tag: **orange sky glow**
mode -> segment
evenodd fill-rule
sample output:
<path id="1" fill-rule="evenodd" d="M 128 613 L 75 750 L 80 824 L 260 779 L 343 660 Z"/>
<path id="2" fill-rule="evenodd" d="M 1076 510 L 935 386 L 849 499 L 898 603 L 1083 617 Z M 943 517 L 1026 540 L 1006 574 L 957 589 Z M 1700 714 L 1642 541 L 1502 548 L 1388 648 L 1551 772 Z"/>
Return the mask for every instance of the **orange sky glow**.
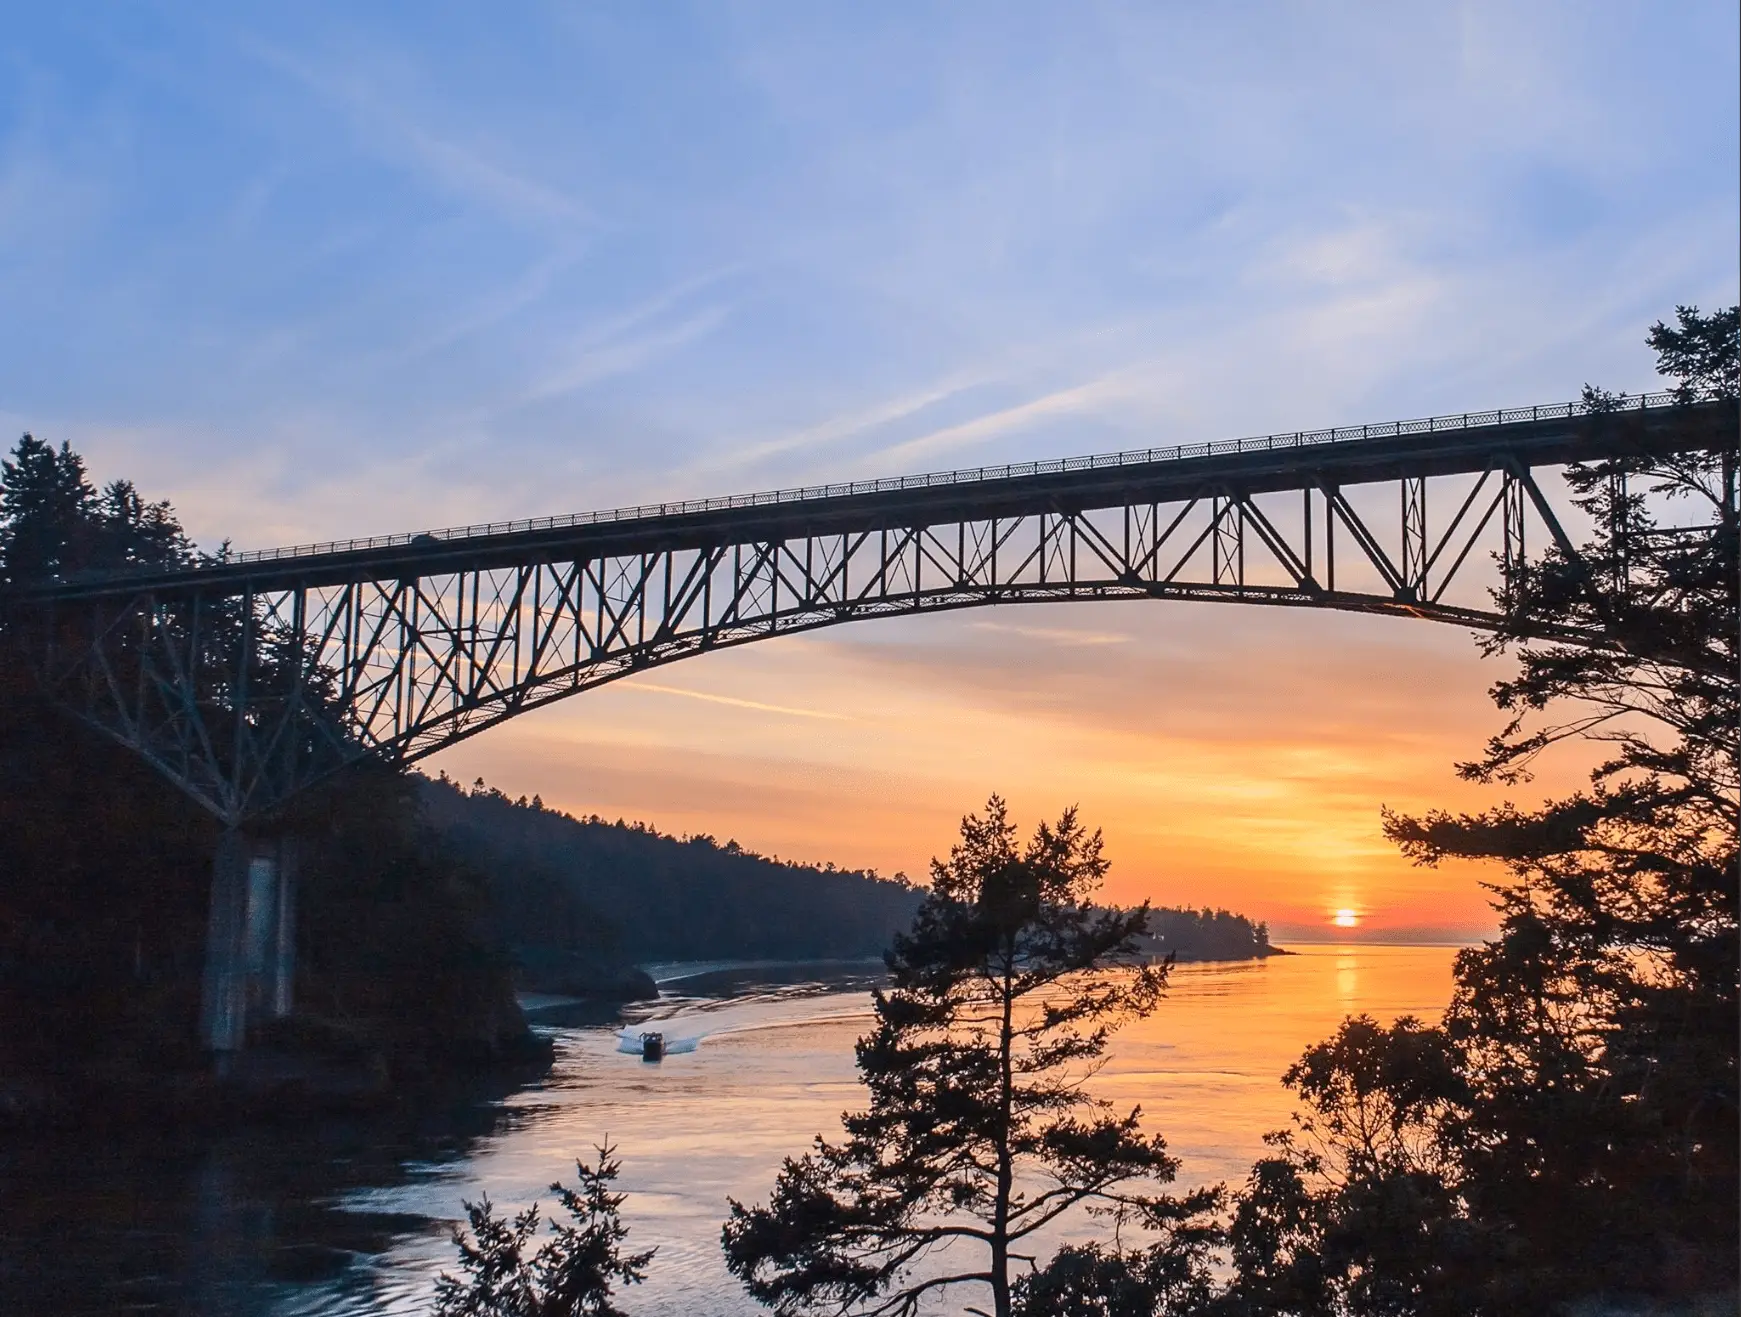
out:
<path id="1" fill-rule="evenodd" d="M 659 669 L 571 699 L 448 750 L 427 765 L 578 813 L 647 820 L 670 832 L 708 832 L 769 854 L 921 875 L 954 836 L 960 816 L 1001 792 L 1024 828 L 1072 803 L 1104 833 L 1113 866 L 1107 893 L 1122 901 L 1225 906 L 1272 923 L 1280 936 L 1471 937 L 1492 926 L 1478 866 L 1414 867 L 1383 839 L 1379 809 L 1478 808 L 1507 794 L 1458 781 L 1452 765 L 1475 754 L 1502 720 L 1485 693 L 1507 664 L 1480 656 L 1471 635 L 1440 624 L 1316 611 L 1147 601 L 992 608 L 860 624 L 748 646 Z M 1525 801 L 1578 784 L 1581 766 L 1557 763 L 1512 797 Z"/>

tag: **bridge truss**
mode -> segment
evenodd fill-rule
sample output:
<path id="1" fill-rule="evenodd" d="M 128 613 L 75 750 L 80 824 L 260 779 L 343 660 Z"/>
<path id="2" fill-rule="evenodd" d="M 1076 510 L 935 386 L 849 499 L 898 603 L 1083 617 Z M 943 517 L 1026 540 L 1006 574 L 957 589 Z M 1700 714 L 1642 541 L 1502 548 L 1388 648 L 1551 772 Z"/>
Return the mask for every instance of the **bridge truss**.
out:
<path id="1" fill-rule="evenodd" d="M 65 707 L 139 753 L 231 827 L 269 816 L 306 787 L 363 758 L 409 764 L 509 718 L 635 672 L 714 650 L 859 619 L 997 604 L 1123 599 L 1211 600 L 1396 614 L 1487 630 L 1518 621 L 1506 611 L 1519 574 L 1547 547 L 1571 556 L 1580 527 L 1553 471 L 1569 462 L 1737 445 L 1734 408 L 1652 395 L 1625 412 L 1592 414 L 1576 403 L 1052 462 L 237 555 L 185 570 L 64 583 L 29 598 L 23 614 L 41 678 Z M 1577 643 L 1606 644 L 1596 632 L 1559 635 Z"/>

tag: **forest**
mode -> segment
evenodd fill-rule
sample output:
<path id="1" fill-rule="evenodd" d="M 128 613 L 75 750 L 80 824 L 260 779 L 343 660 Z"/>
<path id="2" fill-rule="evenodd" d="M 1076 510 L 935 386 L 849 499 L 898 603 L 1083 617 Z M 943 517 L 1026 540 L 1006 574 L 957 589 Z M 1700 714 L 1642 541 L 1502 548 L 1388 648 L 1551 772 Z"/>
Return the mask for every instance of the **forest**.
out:
<path id="1" fill-rule="evenodd" d="M 539 797 L 512 799 L 479 780 L 468 790 L 444 776 L 417 779 L 425 816 L 453 853 L 485 877 L 498 935 L 527 970 L 551 965 L 556 952 L 581 953 L 603 967 L 639 962 L 723 959 L 848 959 L 880 957 L 910 922 L 924 892 L 905 877 L 773 858 L 708 835 L 672 836 L 642 822 L 607 821 L 594 814 L 581 819 L 546 806 Z M 1158 908 L 1148 911 L 1147 934 L 1138 938 L 1138 954 L 1187 960 L 1247 960 L 1272 954 L 1266 926 L 1225 910 Z M 606 973 L 606 990 L 618 976 Z"/>
<path id="2" fill-rule="evenodd" d="M 905 878 L 779 860 L 706 835 L 673 837 L 643 823 L 574 817 L 533 799 L 512 799 L 479 781 L 468 791 L 445 777 L 416 778 L 425 816 L 450 852 L 484 875 L 501 939 L 518 948 L 561 948 L 624 962 L 720 959 L 822 959 L 879 957 L 894 933 L 907 925 L 920 897 Z"/>
<path id="3" fill-rule="evenodd" d="M 1179 907 L 1152 907 L 1148 912 L 1146 931 L 1135 939 L 1139 953 L 1152 957 L 1172 956 L 1180 962 L 1254 959 L 1286 953 L 1270 945 L 1268 924 L 1222 909 L 1203 908 L 1198 910 Z"/>
<path id="4" fill-rule="evenodd" d="M 0 1124 L 97 1120 L 162 1122 L 249 1111 L 248 1093 L 219 1092 L 196 1031 L 213 861 L 221 825 L 139 757 L 54 708 L 14 649 L 0 642 L 0 1059 Z M 296 834 L 301 852 L 295 1011 L 288 1019 L 260 1022 L 231 1090 L 260 1080 L 282 1110 L 290 1089 L 338 1102 L 371 1102 L 460 1069 L 534 1062 L 545 1049 L 530 1033 L 514 998 L 507 956 L 491 931 L 482 876 L 448 854 L 421 818 L 410 778 L 372 765 L 307 795 L 268 827 Z M 0 580 L 12 586 L 59 579 L 80 571 L 139 565 L 191 565 L 200 560 L 167 502 L 146 502 L 126 480 L 95 488 L 78 453 L 26 434 L 0 467 Z"/>

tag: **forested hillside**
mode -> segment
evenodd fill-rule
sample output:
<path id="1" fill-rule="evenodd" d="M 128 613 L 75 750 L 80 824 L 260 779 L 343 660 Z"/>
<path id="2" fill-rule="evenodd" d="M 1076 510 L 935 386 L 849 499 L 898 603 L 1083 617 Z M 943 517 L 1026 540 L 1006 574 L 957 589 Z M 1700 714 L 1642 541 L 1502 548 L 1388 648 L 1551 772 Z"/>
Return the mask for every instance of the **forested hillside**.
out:
<path id="1" fill-rule="evenodd" d="M 468 790 L 444 777 L 421 782 L 426 816 L 455 852 L 488 879 L 502 937 L 517 947 L 561 947 L 628 961 L 734 958 L 788 959 L 879 956 L 910 919 L 920 896 L 903 878 L 779 861 L 706 836 L 676 838 L 639 823 L 576 817 L 547 808 L 537 798 L 514 800 L 480 782 Z"/>
<path id="2" fill-rule="evenodd" d="M 695 959 L 878 957 L 909 922 L 922 894 L 904 878 L 777 860 L 707 836 L 676 837 L 644 824 L 574 816 L 546 807 L 538 797 L 513 799 L 479 781 L 468 790 L 446 777 L 421 780 L 426 817 L 468 867 L 486 875 L 501 937 L 518 948 L 560 948 L 624 962 Z M 1228 911 L 1164 907 L 1150 910 L 1144 953 L 1188 960 L 1239 960 L 1272 955 L 1267 925 Z"/>

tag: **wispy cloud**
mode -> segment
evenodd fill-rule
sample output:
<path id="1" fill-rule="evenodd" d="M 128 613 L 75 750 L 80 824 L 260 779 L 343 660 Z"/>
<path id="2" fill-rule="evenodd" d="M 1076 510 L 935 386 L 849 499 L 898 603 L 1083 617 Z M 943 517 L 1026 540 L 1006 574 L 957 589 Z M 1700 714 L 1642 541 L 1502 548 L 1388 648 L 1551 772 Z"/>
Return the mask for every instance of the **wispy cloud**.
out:
<path id="1" fill-rule="evenodd" d="M 548 367 L 519 395 L 520 402 L 537 401 L 573 392 L 612 377 L 633 373 L 689 342 L 708 335 L 728 318 L 729 307 L 723 304 L 705 306 L 673 319 L 669 313 L 680 310 L 686 302 L 736 273 L 738 266 L 725 266 L 688 278 L 586 327 L 553 353 L 558 363 Z"/>
<path id="2" fill-rule="evenodd" d="M 714 306 L 705 308 L 673 325 L 618 340 L 587 344 L 575 350 L 567 363 L 547 373 L 531 385 L 521 396 L 523 401 L 546 399 L 581 389 L 611 377 L 633 373 L 690 341 L 703 337 L 723 323 L 728 314 L 727 307 Z"/>
<path id="3" fill-rule="evenodd" d="M 387 359 L 397 364 L 410 362 L 494 327 L 547 297 L 556 278 L 579 261 L 584 253 L 584 244 L 563 245 L 554 253 L 540 257 L 516 279 L 492 291 L 473 306 L 444 325 L 425 332 L 392 353 Z"/>
<path id="4" fill-rule="evenodd" d="M 1358 215 L 1336 225 L 1278 235 L 1246 272 L 1247 281 L 1325 286 L 1364 284 L 1410 272 L 1402 250 L 1401 217 L 1393 214 L 1381 219 L 1371 215 Z"/>
<path id="5" fill-rule="evenodd" d="M 701 292 L 717 285 L 738 273 L 742 267 L 734 263 L 705 271 L 652 293 L 625 309 L 618 311 L 591 325 L 574 340 L 577 345 L 588 346 L 619 337 L 640 326 L 656 320 Z"/>
<path id="6" fill-rule="evenodd" d="M 960 371 L 934 383 L 895 396 L 868 407 L 852 410 L 784 435 L 734 448 L 692 468 L 697 474 L 753 465 L 790 452 L 824 448 L 901 421 L 991 380 L 991 374 Z"/>
<path id="7" fill-rule="evenodd" d="M 1129 643 L 1130 637 L 1122 633 L 1083 629 L 1035 627 L 984 621 L 977 621 L 971 624 L 973 629 L 1015 635 L 1024 638 L 1062 646 L 1088 646 L 1119 645 Z"/>
<path id="8" fill-rule="evenodd" d="M 897 443 L 872 454 L 870 459 L 892 467 L 904 467 L 949 451 L 959 449 L 1060 416 L 1090 412 L 1110 402 L 1135 393 L 1140 368 L 1131 365 L 1091 380 Z"/>
<path id="9" fill-rule="evenodd" d="M 326 103 L 345 114 L 362 140 L 388 163 L 409 171 L 453 194 L 504 215 L 546 222 L 597 224 L 597 218 L 589 206 L 558 187 L 501 163 L 492 152 L 425 127 L 404 105 L 388 99 L 378 91 L 379 81 L 354 68 L 326 68 L 283 48 L 251 36 L 240 39 L 242 49 L 266 65 L 294 79 Z"/>
<path id="10" fill-rule="evenodd" d="M 618 689 L 669 695 L 721 705 L 794 717 L 846 722 L 857 721 L 850 716 L 830 711 L 807 709 L 740 698 L 713 694 L 639 681 L 620 683 Z"/>

